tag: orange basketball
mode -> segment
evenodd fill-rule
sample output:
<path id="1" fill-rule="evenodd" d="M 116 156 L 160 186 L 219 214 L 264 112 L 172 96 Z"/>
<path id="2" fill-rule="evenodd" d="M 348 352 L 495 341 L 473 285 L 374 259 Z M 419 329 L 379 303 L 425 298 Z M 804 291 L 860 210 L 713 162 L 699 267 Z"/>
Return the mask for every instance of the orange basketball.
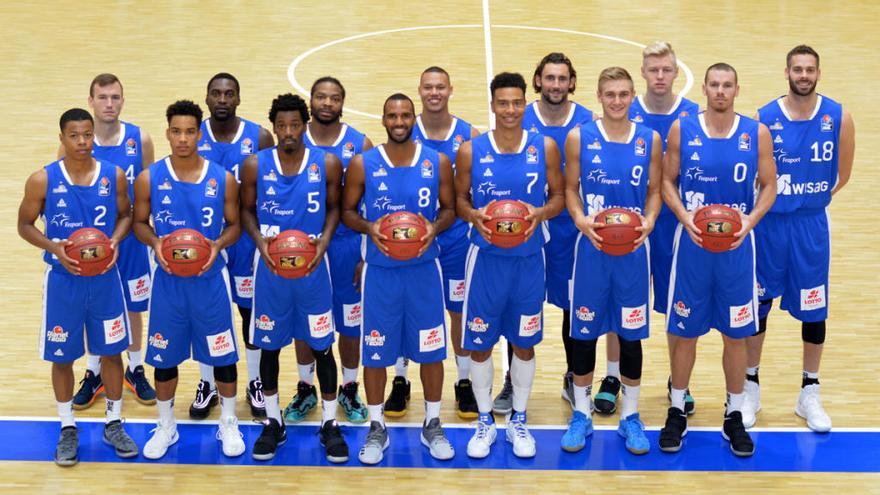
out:
<path id="1" fill-rule="evenodd" d="M 380 233 L 388 238 L 382 242 L 388 247 L 388 255 L 392 258 L 403 261 L 415 258 L 423 245 L 421 239 L 427 234 L 427 228 L 422 217 L 410 212 L 401 211 L 389 215 L 384 218 L 379 227 Z"/>
<path id="2" fill-rule="evenodd" d="M 162 255 L 173 274 L 182 277 L 191 277 L 196 275 L 200 272 L 210 256 L 211 246 L 209 242 L 200 232 L 193 229 L 178 229 L 163 238 L 161 246 Z"/>
<path id="3" fill-rule="evenodd" d="M 727 251 L 737 239 L 734 234 L 742 228 L 741 218 L 738 210 L 719 204 L 712 204 L 697 210 L 694 216 L 694 223 L 701 233 L 702 247 L 708 251 L 717 253 Z"/>
<path id="4" fill-rule="evenodd" d="M 491 232 L 490 241 L 493 245 L 504 248 L 513 248 L 525 242 L 525 233 L 531 226 L 531 222 L 525 219 L 530 214 L 527 205 L 519 200 L 502 200 L 491 203 L 486 209 L 485 214 L 491 218 L 483 223 Z"/>
<path id="5" fill-rule="evenodd" d="M 82 228 L 73 232 L 68 239 L 72 244 L 66 246 L 65 251 L 68 257 L 79 262 L 81 276 L 94 276 L 103 272 L 111 262 L 113 255 L 110 239 L 100 230 L 93 228 Z"/>
<path id="6" fill-rule="evenodd" d="M 642 234 L 635 229 L 642 225 L 639 215 L 630 210 L 621 208 L 609 208 L 598 213 L 593 221 L 601 225 L 594 229 L 599 236 L 603 238 L 601 248 L 604 253 L 615 256 L 620 256 L 632 253 L 634 246 L 633 242 Z"/>
<path id="7" fill-rule="evenodd" d="M 269 256 L 274 262 L 278 275 L 289 280 L 303 277 L 308 270 L 308 266 L 316 256 L 316 246 L 311 243 L 307 234 L 298 230 L 285 230 L 276 236 L 274 240 L 269 244 L 268 249 Z"/>

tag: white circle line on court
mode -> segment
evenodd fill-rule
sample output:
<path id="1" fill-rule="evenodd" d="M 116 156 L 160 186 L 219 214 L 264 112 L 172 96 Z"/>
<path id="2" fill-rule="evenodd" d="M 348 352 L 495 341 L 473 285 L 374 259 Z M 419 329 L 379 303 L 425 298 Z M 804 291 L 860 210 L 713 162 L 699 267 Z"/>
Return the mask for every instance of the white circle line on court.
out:
<path id="1" fill-rule="evenodd" d="M 422 26 L 382 30 L 358 34 L 330 41 L 307 50 L 296 57 L 290 64 L 287 71 L 287 77 L 295 90 L 306 97 L 310 97 L 310 91 L 300 84 L 295 75 L 296 69 L 305 59 L 322 50 L 340 44 L 361 39 L 396 33 L 428 30 L 447 29 L 483 29 L 483 24 L 450 24 L 446 25 Z M 504 24 L 493 24 L 491 28 L 527 30 L 552 32 L 592 37 L 621 43 L 641 48 L 645 47 L 646 45 L 622 38 L 596 33 L 559 28 Z M 677 59 L 677 64 L 684 72 L 686 79 L 685 85 L 679 94 L 684 96 L 691 90 L 694 84 L 694 77 L 692 71 L 681 59 Z M 380 115 L 357 110 L 347 106 L 344 111 L 354 114 L 376 119 L 381 119 Z"/>

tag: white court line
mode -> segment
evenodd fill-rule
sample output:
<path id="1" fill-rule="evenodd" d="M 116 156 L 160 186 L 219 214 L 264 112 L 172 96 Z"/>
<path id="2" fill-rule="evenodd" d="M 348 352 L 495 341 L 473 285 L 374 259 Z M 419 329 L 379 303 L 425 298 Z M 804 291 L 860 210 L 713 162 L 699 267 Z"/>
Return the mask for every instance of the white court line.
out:
<path id="1" fill-rule="evenodd" d="M 489 104 L 488 113 L 488 128 L 493 131 L 495 127 L 495 116 L 491 108 L 491 104 L 492 96 L 490 86 L 492 80 L 494 76 L 493 59 L 490 18 L 489 13 L 489 0 L 483 0 L 482 4 L 483 16 L 483 25 L 486 73 L 486 89 L 488 98 L 487 103 Z"/>

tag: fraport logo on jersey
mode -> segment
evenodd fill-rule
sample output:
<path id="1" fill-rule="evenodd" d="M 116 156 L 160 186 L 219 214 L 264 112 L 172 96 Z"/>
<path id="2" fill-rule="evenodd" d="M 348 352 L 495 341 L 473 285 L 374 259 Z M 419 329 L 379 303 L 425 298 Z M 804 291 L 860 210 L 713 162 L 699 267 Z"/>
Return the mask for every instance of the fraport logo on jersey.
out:
<path id="1" fill-rule="evenodd" d="M 595 312 L 591 310 L 585 306 L 580 306 L 576 312 L 576 316 L 578 320 L 582 321 L 589 322 L 593 321 L 595 317 Z"/>
<path id="2" fill-rule="evenodd" d="M 125 144 L 125 151 L 127 156 L 137 156 L 137 146 L 136 142 L 133 138 L 129 138 Z"/>
<path id="3" fill-rule="evenodd" d="M 217 196 L 217 182 L 214 178 L 210 178 L 207 182 L 205 189 L 205 197 L 213 198 Z"/>
<path id="4" fill-rule="evenodd" d="M 730 323 L 730 327 L 735 328 L 739 328 L 748 325 L 754 321 L 754 317 L 752 309 L 752 303 L 750 302 L 741 306 L 729 306 Z"/>
<path id="5" fill-rule="evenodd" d="M 351 142 L 346 142 L 343 146 L 342 154 L 342 158 L 351 158 L 354 156 L 355 152 L 355 148 L 353 143 Z"/>
<path id="6" fill-rule="evenodd" d="M 473 319 L 467 322 L 467 327 L 470 331 L 479 333 L 487 331 L 489 327 L 489 323 L 484 321 L 481 317 L 474 317 Z"/>
<path id="7" fill-rule="evenodd" d="M 293 209 L 284 209 L 280 208 L 281 204 L 273 200 L 271 201 L 265 201 L 261 204 L 260 209 L 261 211 L 265 211 L 272 215 L 279 216 L 290 216 L 294 214 L 295 210 Z"/>
<path id="8" fill-rule="evenodd" d="M 647 314 L 646 305 L 642 305 L 638 307 L 622 307 L 621 311 L 622 319 L 622 327 L 625 329 L 637 329 L 647 325 Z"/>
<path id="9" fill-rule="evenodd" d="M 534 145 L 530 145 L 527 149 L 526 158 L 526 164 L 538 164 L 538 155 L 536 147 Z"/>
<path id="10" fill-rule="evenodd" d="M 263 314 L 254 320 L 255 327 L 259 330 L 270 331 L 274 330 L 275 320 L 270 319 L 267 314 Z"/>
<path id="11" fill-rule="evenodd" d="M 145 275 L 136 279 L 128 280 L 127 283 L 129 288 L 129 292 L 132 302 L 136 302 L 143 301 L 149 298 L 151 290 L 151 282 L 148 275 Z"/>
<path id="12" fill-rule="evenodd" d="M 253 154 L 254 150 L 254 145 L 253 141 L 249 138 L 245 138 L 241 143 L 240 148 L 241 155 L 249 155 Z"/>
<path id="13" fill-rule="evenodd" d="M 833 120 L 830 115 L 826 114 L 821 118 L 820 125 L 820 132 L 832 132 L 834 127 Z"/>
<path id="14" fill-rule="evenodd" d="M 380 210 L 397 211 L 404 210 L 407 206 L 404 204 L 391 204 L 391 198 L 388 196 L 381 196 L 375 200 L 373 206 Z"/>
<path id="15" fill-rule="evenodd" d="M 675 303 L 674 307 L 675 313 L 679 316 L 683 318 L 688 318 L 692 310 L 686 306 L 683 302 L 679 300 Z"/>
<path id="16" fill-rule="evenodd" d="M 519 336 L 524 337 L 531 337 L 540 332 L 542 328 L 541 313 L 533 315 L 521 315 L 520 319 Z"/>
<path id="17" fill-rule="evenodd" d="M 373 328 L 369 334 L 364 336 L 365 346 L 383 346 L 385 342 L 386 337 L 377 330 Z"/>
<path id="18" fill-rule="evenodd" d="M 445 347 L 445 333 L 442 324 L 434 328 L 423 330 L 419 330 L 419 342 L 420 340 L 419 352 L 423 353 L 430 352 L 442 349 Z"/>
<path id="19" fill-rule="evenodd" d="M 163 183 L 158 186 L 159 191 L 160 190 L 171 190 L 172 188 L 171 182 L 166 178 Z"/>
<path id="20" fill-rule="evenodd" d="M 65 185 L 64 184 L 59 182 L 57 186 L 52 189 L 52 193 L 57 194 L 62 194 L 67 193 L 67 189 Z"/>
<path id="21" fill-rule="evenodd" d="M 700 147 L 702 146 L 702 142 L 699 136 L 695 136 L 692 140 L 688 141 L 687 144 L 689 146 Z"/>
<path id="22" fill-rule="evenodd" d="M 226 330 L 216 335 L 206 336 L 209 354 L 212 357 L 219 357 L 233 353 L 235 350 L 231 328 Z"/>
<path id="23" fill-rule="evenodd" d="M 63 327 L 55 325 L 52 329 L 47 332 L 47 341 L 55 343 L 66 343 L 68 338 L 69 334 L 68 332 L 64 331 Z"/>
<path id="24" fill-rule="evenodd" d="M 487 181 L 479 184 L 477 189 L 479 193 L 490 196 L 499 197 L 503 197 L 508 196 L 512 193 L 510 189 L 504 190 L 497 190 L 495 182 Z"/>
<path id="25" fill-rule="evenodd" d="M 162 334 L 157 332 L 153 335 L 149 337 L 149 344 L 150 346 L 160 350 L 166 350 L 169 343 L 168 339 L 164 338 Z"/>
<path id="26" fill-rule="evenodd" d="M 110 196 L 110 180 L 105 176 L 100 178 L 99 185 L 99 189 L 98 196 Z"/>
<path id="27" fill-rule="evenodd" d="M 320 169 L 316 163 L 309 164 L 308 173 L 308 183 L 317 183 L 321 181 Z"/>
<path id="28" fill-rule="evenodd" d="M 602 148 L 600 141 L 596 137 L 593 142 L 593 143 L 587 145 L 587 149 L 590 150 L 601 150 Z"/>
<path id="29" fill-rule="evenodd" d="M 646 156 L 646 144 L 643 138 L 640 137 L 636 139 L 634 146 L 634 151 L 636 156 Z"/>
<path id="30" fill-rule="evenodd" d="M 800 306 L 801 311 L 807 311 L 819 309 L 826 307 L 826 300 L 825 293 L 826 295 L 825 285 L 823 285 L 809 289 L 800 290 L 801 301 Z"/>
<path id="31" fill-rule="evenodd" d="M 427 179 L 433 178 L 433 166 L 430 160 L 427 159 L 422 162 L 421 167 L 421 177 L 424 178 L 429 178 Z"/>
<path id="32" fill-rule="evenodd" d="M 126 330 L 122 313 L 115 318 L 103 321 L 103 325 L 105 338 L 105 344 L 114 344 L 126 337 Z"/>
<path id="33" fill-rule="evenodd" d="M 449 279 L 449 297 L 450 301 L 455 302 L 460 302 L 464 301 L 465 285 L 465 281 L 461 280 Z"/>
<path id="34" fill-rule="evenodd" d="M 354 304 L 343 304 L 344 325 L 348 327 L 356 327 L 360 326 L 362 318 L 362 311 L 361 306 L 358 302 Z"/>
<path id="35" fill-rule="evenodd" d="M 323 314 L 315 315 L 309 314 L 308 318 L 310 333 L 313 338 L 322 338 L 332 333 L 334 329 L 333 320 L 331 310 L 329 310 Z"/>
<path id="36" fill-rule="evenodd" d="M 751 147 L 750 142 L 751 140 L 749 134 L 744 133 L 740 135 L 738 142 L 738 147 L 739 151 L 750 151 Z"/>

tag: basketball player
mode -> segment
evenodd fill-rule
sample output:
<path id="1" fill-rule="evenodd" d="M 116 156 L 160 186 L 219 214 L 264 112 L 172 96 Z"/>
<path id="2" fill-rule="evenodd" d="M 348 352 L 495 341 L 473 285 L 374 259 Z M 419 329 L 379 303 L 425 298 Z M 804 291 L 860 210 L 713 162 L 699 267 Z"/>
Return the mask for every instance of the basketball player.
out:
<path id="1" fill-rule="evenodd" d="M 240 84 L 232 74 L 218 73 L 209 80 L 207 87 L 206 104 L 211 115 L 201 123 L 201 137 L 198 144 L 198 153 L 210 162 L 223 166 L 240 182 L 240 170 L 245 159 L 261 150 L 273 146 L 274 142 L 271 134 L 259 125 L 235 115 L 240 102 Z M 242 319 L 242 332 L 244 336 L 248 383 L 246 397 L 253 417 L 265 417 L 265 407 L 262 386 L 259 375 L 260 349 L 249 342 L 249 323 L 251 319 L 251 300 L 253 292 L 253 279 L 255 248 L 250 237 L 245 235 L 226 249 L 227 263 L 234 302 Z M 200 366 L 201 379 L 197 388 L 196 396 L 190 407 L 190 418 L 202 419 L 208 416 L 212 407 L 218 402 L 214 376 L 210 366 L 202 362 Z"/>
<path id="2" fill-rule="evenodd" d="M 535 440 L 527 429 L 526 409 L 536 367 L 534 348 L 542 339 L 545 268 L 543 250 L 547 234 L 545 221 L 558 215 L 564 204 L 560 155 L 553 138 L 523 130 L 523 116 L 526 107 L 524 78 L 519 74 L 505 72 L 495 76 L 490 84 L 492 109 L 496 116 L 497 128 L 461 145 L 456 160 L 456 204 L 459 217 L 471 224 L 469 235 L 471 245 L 467 257 L 464 314 L 464 349 L 471 351 L 473 388 L 478 405 L 479 415 L 476 431 L 468 444 L 467 453 L 472 458 L 488 457 L 497 433 L 492 413 L 491 390 L 493 379 L 492 349 L 502 335 L 513 345 L 514 354 L 510 366 L 512 389 L 512 414 L 507 426 L 507 440 L 513 444 L 513 454 L 519 457 L 535 457 Z M 490 232 L 483 222 L 489 218 L 484 211 L 492 201 L 503 199 L 518 200 L 528 204 L 530 227 L 525 231 L 526 241 L 517 247 L 501 248 L 489 243 Z"/>
<path id="3" fill-rule="evenodd" d="M 150 301 L 149 340 L 146 362 L 154 367 L 157 396 L 158 422 L 152 436 L 144 447 L 144 456 L 150 459 L 160 459 L 179 438 L 173 408 L 178 379 L 178 366 L 192 355 L 197 362 L 211 366 L 220 395 L 221 413 L 217 438 L 221 441 L 223 454 L 230 457 L 240 456 L 245 450 L 235 411 L 238 352 L 236 348 L 229 277 L 221 251 L 235 242 L 240 234 L 238 199 L 238 186 L 233 175 L 222 166 L 201 157 L 197 152 L 202 114 L 201 108 L 189 100 L 180 100 L 169 106 L 166 112 L 168 124 L 166 134 L 172 154 L 140 173 L 135 183 L 134 230 L 138 239 L 153 249 L 157 266 L 153 274 L 153 290 Z M 162 238 L 183 227 L 199 231 L 211 244 L 210 256 L 198 276 L 184 278 L 172 274 L 162 253 Z"/>
<path id="4" fill-rule="evenodd" d="M 359 280 L 355 272 L 361 258 L 361 236 L 341 223 L 331 241 L 327 252 L 333 289 L 333 299 L 335 327 L 339 335 L 338 343 L 342 373 L 342 384 L 338 393 L 339 401 L 348 420 L 354 423 L 367 422 L 367 409 L 358 394 L 357 374 L 359 365 L 360 325 L 362 314 L 361 297 L 356 286 Z M 341 120 L 345 97 L 345 90 L 340 81 L 329 76 L 316 79 L 311 88 L 310 108 L 312 119 L 307 123 L 304 141 L 307 146 L 318 148 L 339 158 L 344 171 L 353 157 L 374 147 L 368 138 Z M 295 341 L 300 381 L 295 395 L 284 410 L 284 418 L 289 424 L 301 421 L 317 406 L 317 393 L 314 383 L 315 362 L 309 347 Z"/>
<path id="5" fill-rule="evenodd" d="M 323 418 L 320 430 L 320 441 L 330 462 L 347 462 L 348 448 L 335 419 L 337 410 L 337 371 L 332 349 L 334 330 L 332 311 L 332 291 L 328 264 L 324 255 L 339 221 L 339 200 L 342 174 L 341 163 L 334 155 L 303 145 L 302 136 L 310 116 L 305 101 L 299 96 L 284 94 L 273 100 L 269 115 L 279 145 L 246 158 L 242 172 L 241 212 L 243 228 L 253 239 L 262 257 L 256 268 L 250 338 L 252 343 L 262 349 L 260 374 L 263 384 L 268 419 L 254 445 L 253 458 L 260 460 L 272 460 L 278 447 L 286 441 L 278 394 L 279 360 L 280 351 L 295 339 L 303 341 L 310 349 L 317 363 L 323 400 Z M 310 273 L 302 278 L 290 280 L 280 277 L 268 250 L 269 241 L 280 233 L 294 228 L 309 235 L 316 249 L 316 257 L 309 263 Z"/>
<path id="6" fill-rule="evenodd" d="M 619 340 L 622 387 L 622 407 L 618 432 L 625 440 L 626 448 L 635 455 L 649 452 L 649 445 L 638 411 L 643 354 L 641 343 L 649 334 L 649 243 L 645 242 L 654 225 L 661 205 L 662 142 L 659 134 L 648 126 L 630 121 L 629 116 L 635 93 L 632 79 L 626 69 L 611 66 L 600 73 L 598 85 L 598 98 L 603 110 L 602 118 L 573 129 L 566 140 L 567 166 L 565 170 L 566 202 L 574 222 L 581 232 L 575 250 L 571 312 L 574 318 L 571 330 L 574 374 L 575 408 L 567 430 L 562 439 L 562 448 L 572 453 L 581 450 L 592 431 L 590 400 L 598 337 L 614 329 Z M 641 233 L 634 242 L 630 254 L 613 256 L 600 251 L 605 239 L 594 229 L 608 220 L 596 217 L 606 208 L 625 208 L 638 214 L 642 225 L 634 229 Z"/>
<path id="7" fill-rule="evenodd" d="M 444 297 L 451 324 L 450 332 L 454 351 L 458 377 L 454 387 L 457 415 L 463 419 L 477 419 L 478 412 L 469 375 L 470 369 L 470 353 L 461 347 L 461 311 L 464 297 L 464 275 L 465 259 L 469 243 L 467 239 L 467 224 L 457 218 L 451 227 L 438 235 L 437 242 L 440 249 L 440 261 L 444 282 Z M 422 105 L 422 113 L 416 117 L 416 125 L 413 129 L 413 140 L 438 151 L 453 159 L 462 143 L 479 135 L 478 131 L 468 123 L 449 113 L 449 100 L 452 96 L 453 90 L 448 72 L 438 66 L 431 66 L 421 74 L 418 90 Z M 406 360 L 400 357 L 396 366 L 398 373 L 394 380 L 391 394 L 385 404 L 385 414 L 389 416 L 389 410 L 402 401 L 394 397 L 395 391 L 400 389 L 398 382 L 403 379 L 407 392 L 409 388 L 402 361 Z M 408 397 L 408 393 L 402 397 L 404 404 Z"/>
<path id="8" fill-rule="evenodd" d="M 566 136 L 571 129 L 594 119 L 594 113 L 568 98 L 575 92 L 577 74 L 570 59 L 561 53 L 554 52 L 545 56 L 536 67 L 532 82 L 535 92 L 540 94 L 540 98 L 527 106 L 523 120 L 523 127 L 531 132 L 537 132 L 553 139 L 560 153 L 563 170 L 565 163 L 564 147 Z M 548 222 L 550 240 L 545 248 L 546 264 L 547 301 L 563 310 L 562 336 L 566 357 L 566 373 L 563 380 L 562 398 L 568 401 L 573 409 L 571 354 L 569 299 L 570 282 L 574 256 L 574 247 L 578 231 L 564 207 L 560 214 Z M 504 387 L 496 398 L 493 407 L 497 413 L 508 414 L 512 407 L 512 390 L 509 372 L 505 377 Z M 508 362 L 513 349 L 508 345 Z"/>
<path id="9" fill-rule="evenodd" d="M 146 131 L 133 124 L 118 119 L 124 104 L 123 88 L 116 75 L 104 73 L 95 77 L 91 83 L 88 101 L 95 120 L 93 156 L 101 160 L 118 165 L 123 169 L 129 184 L 128 197 L 133 200 L 133 183 L 137 174 L 154 160 L 153 141 Z M 117 264 L 122 279 L 129 319 L 132 343 L 128 351 L 129 362 L 124 374 L 125 384 L 142 404 L 151 405 L 155 403 L 155 392 L 144 373 L 142 345 L 143 339 L 143 324 L 142 313 L 146 311 L 150 293 L 149 260 L 147 248 L 132 235 L 127 235 L 120 245 L 120 252 Z M 74 396 L 73 407 L 78 410 L 90 407 L 103 389 L 100 373 L 100 360 L 98 356 L 87 355 L 87 369 L 80 388 Z M 59 158 L 63 157 L 63 145 L 59 150 Z"/>
<path id="10" fill-rule="evenodd" d="M 31 174 L 27 180 L 18 215 L 18 233 L 27 242 L 44 250 L 44 260 L 48 265 L 44 280 L 40 351 L 44 360 L 52 362 L 51 378 L 61 424 L 61 430 L 54 461 L 60 466 L 72 466 L 78 462 L 78 434 L 73 415 L 72 400 L 74 385 L 73 362 L 84 354 L 85 340 L 92 355 L 99 356 L 106 397 L 106 422 L 102 439 L 114 448 L 118 456 L 128 458 L 138 456 L 138 448 L 123 428 L 121 418 L 123 371 L 121 353 L 131 344 L 122 284 L 116 263 L 119 243 L 128 234 L 131 224 L 131 211 L 125 174 L 113 164 L 93 158 L 94 125 L 92 116 L 84 109 L 72 109 L 61 114 L 59 135 L 64 157 Z M 72 243 L 66 239 L 74 232 L 85 227 L 98 229 L 109 237 L 113 251 L 113 260 L 102 274 L 82 278 L 79 262 L 69 257 L 64 249 Z M 34 222 L 41 216 L 45 221 L 45 233 L 39 231 Z"/>
<path id="11" fill-rule="evenodd" d="M 718 63 L 707 68 L 702 91 L 707 98 L 707 109 L 702 113 L 677 120 L 669 130 L 662 186 L 662 196 L 681 223 L 676 229 L 669 294 L 667 301 L 667 331 L 674 335 L 671 398 L 672 404 L 659 440 L 660 449 L 665 452 L 676 452 L 681 449 L 683 436 L 687 433 L 687 417 L 684 409 L 686 390 L 696 356 L 697 338 L 714 328 L 721 332 L 724 347 L 723 364 L 727 394 L 727 403 L 722 435 L 736 456 L 752 456 L 754 445 L 742 422 L 743 384 L 746 362 L 745 338 L 757 333 L 757 301 L 754 262 L 754 238 L 751 231 L 773 204 L 776 194 L 775 168 L 769 131 L 763 124 L 735 113 L 734 101 L 739 91 L 736 70 L 726 63 Z M 724 204 L 739 211 L 742 225 L 729 252 L 713 253 L 701 248 L 700 233 L 694 223 L 695 211 L 709 204 Z M 755 198 L 756 180 L 759 190 Z"/>
<path id="12" fill-rule="evenodd" d="M 630 107 L 630 119 L 637 123 L 642 123 L 658 132 L 663 140 L 664 152 L 666 145 L 666 137 L 671 126 L 677 119 L 698 113 L 699 106 L 694 102 L 674 93 L 673 88 L 674 82 L 678 75 L 677 56 L 668 42 L 657 41 L 648 45 L 643 51 L 641 74 L 646 82 L 646 92 L 635 99 Z M 650 257 L 654 299 L 653 310 L 665 314 L 668 295 L 668 287 L 671 264 L 674 232 L 678 221 L 669 208 L 664 204 L 661 208 L 656 224 L 650 236 Z M 689 416 L 695 412 L 695 402 L 688 389 L 685 398 L 685 411 Z M 601 412 L 606 409 L 607 403 L 601 392 L 596 399 L 596 409 Z M 673 353 L 674 335 L 667 333 L 668 348 L 671 362 Z M 667 382 L 668 394 L 671 389 L 671 377 Z"/>
<path id="13" fill-rule="evenodd" d="M 799 45 L 787 53 L 785 75 L 789 83 L 789 94 L 772 101 L 759 110 L 757 118 L 768 127 L 773 138 L 777 170 L 778 199 L 756 231 L 759 296 L 759 334 L 747 339 L 748 361 L 745 387 L 746 398 L 743 415 L 747 427 L 752 426 L 761 404 L 758 371 L 768 315 L 775 297 L 782 297 L 781 307 L 802 323 L 803 357 L 802 388 L 795 409 L 796 414 L 805 419 L 808 427 L 817 432 L 829 432 L 832 424 L 820 401 L 818 374 L 825 337 L 828 308 L 828 278 L 830 259 L 830 229 L 827 210 L 832 196 L 845 186 L 851 175 L 855 147 L 854 124 L 851 115 L 835 101 L 815 91 L 821 75 L 818 53 L 809 46 Z"/>
<path id="14" fill-rule="evenodd" d="M 450 161 L 446 156 L 411 140 L 415 117 L 414 103 L 405 95 L 397 93 L 388 97 L 383 106 L 383 122 L 388 138 L 387 142 L 352 159 L 347 170 L 342 203 L 343 220 L 352 230 L 364 234 L 364 262 L 361 278 L 364 379 L 371 428 L 358 456 L 361 463 L 373 465 L 382 461 L 384 451 L 389 445 L 389 436 L 384 422 L 383 395 L 387 379 L 385 368 L 403 356 L 420 364 L 421 381 L 424 389 L 426 414 L 420 439 L 434 459 L 447 460 L 454 456 L 454 451 L 443 430 L 439 419 L 443 379 L 443 361 L 446 356 L 446 336 L 442 279 L 436 235 L 451 226 L 455 218 L 454 205 L 453 173 Z M 427 231 L 421 240 L 424 244 L 417 257 L 403 262 L 388 256 L 387 237 L 378 229 L 388 214 L 400 211 L 416 213 L 424 219 Z"/>

